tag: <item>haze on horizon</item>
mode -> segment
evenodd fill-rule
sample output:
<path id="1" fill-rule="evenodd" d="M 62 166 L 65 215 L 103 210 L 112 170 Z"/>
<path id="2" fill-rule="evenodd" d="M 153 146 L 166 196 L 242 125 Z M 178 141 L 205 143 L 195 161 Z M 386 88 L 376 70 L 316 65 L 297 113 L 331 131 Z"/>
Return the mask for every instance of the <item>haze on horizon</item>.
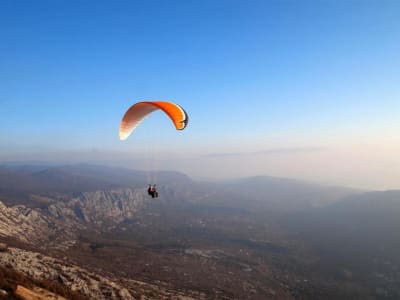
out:
<path id="1" fill-rule="evenodd" d="M 39 161 L 66 163 L 88 162 L 122 166 L 137 169 L 155 168 L 181 171 L 193 177 L 210 178 L 226 178 L 262 175 L 296 178 L 318 182 L 369 189 L 400 189 L 400 88 L 399 84 L 400 72 L 400 3 L 393 1 L 281 1 L 151 1 L 85 2 L 49 1 L 1 1 L 0 6 L 0 105 L 0 163 Z M 178 103 L 189 113 L 190 121 L 186 130 L 177 133 L 167 118 L 160 113 L 150 116 L 126 142 L 118 140 L 118 125 L 126 109 L 139 100 L 164 99 Z"/>

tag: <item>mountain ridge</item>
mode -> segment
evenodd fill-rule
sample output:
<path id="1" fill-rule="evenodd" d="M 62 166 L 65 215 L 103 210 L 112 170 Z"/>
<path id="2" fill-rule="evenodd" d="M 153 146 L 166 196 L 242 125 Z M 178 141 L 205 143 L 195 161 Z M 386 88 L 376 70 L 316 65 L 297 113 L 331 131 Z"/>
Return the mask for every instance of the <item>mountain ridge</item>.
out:
<path id="1" fill-rule="evenodd" d="M 353 287 L 348 290 L 340 288 L 344 282 L 342 277 L 332 279 L 331 274 L 352 274 L 370 282 L 379 282 L 379 287 L 386 286 L 389 295 L 396 294 L 396 278 L 388 271 L 383 279 L 362 276 L 375 268 L 386 270 L 387 257 L 396 267 L 397 249 L 397 211 L 390 205 L 397 204 L 398 191 L 360 193 L 352 190 L 303 183 L 296 180 L 268 177 L 247 178 L 243 180 L 223 183 L 197 182 L 178 172 L 165 172 L 159 186 L 160 198 L 153 199 L 147 195 L 146 184 L 138 181 L 130 187 L 121 187 L 110 184 L 99 189 L 77 191 L 69 187 L 48 192 L 35 188 L 21 190 L 25 198 L 18 203 L 12 202 L 0 204 L 0 240 L 19 247 L 71 259 L 75 266 L 83 267 L 106 278 L 111 273 L 122 287 L 128 287 L 129 294 L 140 297 L 140 293 L 173 300 L 173 294 L 196 298 L 235 299 L 293 299 L 300 295 L 308 295 L 308 299 L 322 298 L 335 299 L 346 296 L 351 299 L 375 293 L 363 288 L 362 281 L 352 280 Z M 3 174 L 18 174 L 13 178 L 43 181 L 49 177 L 70 184 L 69 178 L 79 180 L 88 176 L 102 182 L 119 181 L 118 171 L 126 177 L 135 172 L 98 166 L 78 166 L 68 167 L 3 169 Z M 23 254 L 17 268 L 27 273 L 32 254 Z M 383 220 L 374 208 L 378 202 L 384 206 L 383 212 L 392 211 L 391 217 Z M 60 272 L 69 266 L 44 259 L 42 269 L 53 263 Z M 140 292 L 135 291 L 141 287 L 129 280 L 146 282 Z M 370 243 L 369 235 L 377 236 L 376 245 Z M 392 240 L 383 234 L 385 230 L 393 232 Z M 11 261 L 9 254 L 3 256 L 5 265 Z M 167 293 L 156 287 L 161 284 L 168 289 Z M 360 246 L 371 247 L 372 251 L 362 250 Z M 91 275 L 82 277 L 85 282 L 91 280 Z M 370 225 L 368 221 L 373 224 L 384 224 L 383 228 Z M 100 286 L 92 292 L 102 294 Z M 118 296 L 118 291 L 114 291 L 115 298 L 130 299 Z M 374 265 L 367 265 L 367 261 L 374 261 Z M 109 288 L 105 288 L 103 293 L 110 293 Z M 16 182 L 14 193 L 19 192 Z M 146 175 L 140 172 L 134 176 Z"/>

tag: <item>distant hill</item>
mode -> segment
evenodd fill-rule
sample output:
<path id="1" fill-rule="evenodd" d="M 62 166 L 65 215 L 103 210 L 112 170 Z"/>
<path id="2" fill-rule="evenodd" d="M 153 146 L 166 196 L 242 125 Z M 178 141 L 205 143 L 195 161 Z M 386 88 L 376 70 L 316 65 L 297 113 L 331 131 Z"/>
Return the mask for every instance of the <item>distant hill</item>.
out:
<path id="1" fill-rule="evenodd" d="M 23 165 L 0 166 L 0 198 L 9 203 L 24 203 L 30 199 L 29 195 L 33 193 L 38 194 L 85 192 L 99 190 L 104 190 L 121 187 L 142 188 L 147 185 L 146 176 L 146 172 L 122 168 L 101 166 L 97 165 L 79 164 L 74 165 L 56 166 Z M 157 173 L 157 179 L 164 184 L 188 183 L 192 180 L 187 176 L 181 173 L 170 171 L 161 171 Z"/>
<path id="2" fill-rule="evenodd" d="M 265 176 L 257 176 L 240 179 L 227 181 L 214 184 L 215 195 L 213 197 L 221 203 L 232 205 L 236 207 L 241 207 L 255 211 L 261 210 L 263 211 L 284 212 L 308 210 L 313 208 L 330 204 L 340 200 L 347 196 L 357 194 L 361 191 L 344 187 L 328 186 L 305 182 L 298 180 Z M 209 191 L 214 190 L 209 187 Z"/>
<path id="3" fill-rule="evenodd" d="M 314 207 L 323 206 L 337 201 L 347 196 L 356 194 L 361 191 L 348 188 L 327 186 L 309 183 L 291 179 L 262 176 L 226 181 L 208 182 L 193 181 L 185 174 L 172 171 L 161 171 L 157 173 L 157 184 L 166 188 L 163 194 L 171 201 L 183 201 L 196 202 L 206 205 L 217 205 L 227 207 L 239 208 L 254 211 L 260 211 L 283 212 L 307 210 Z M 7 203 L 26 203 L 30 198 L 30 194 L 69 193 L 111 189 L 120 187 L 139 188 L 146 187 L 148 174 L 143 171 L 134 170 L 125 168 L 86 164 L 78 164 L 58 166 L 35 165 L 14 165 L 0 166 L 0 198 Z"/>
<path id="4" fill-rule="evenodd" d="M 352 213 L 360 215 L 377 215 L 384 214 L 385 216 L 392 215 L 400 215 L 400 190 L 390 190 L 386 191 L 377 191 L 364 193 L 357 195 L 353 195 L 342 200 L 326 208 L 330 211 L 334 211 L 338 213 Z"/>
<path id="5" fill-rule="evenodd" d="M 353 195 L 345 198 L 338 202 L 303 214 L 296 214 L 292 216 L 296 227 L 306 231 L 327 231 L 344 238 L 347 236 L 358 239 L 364 235 L 367 236 L 373 231 L 374 235 L 379 239 L 384 239 L 389 232 L 394 232 L 397 236 L 396 240 L 400 241 L 400 230 L 393 231 L 392 228 L 400 228 L 400 190 L 391 190 L 393 191 L 373 192 L 369 192 L 357 195 Z"/>
<path id="6" fill-rule="evenodd" d="M 322 208 L 316 209 L 311 212 L 292 214 L 281 220 L 290 231 L 313 247 L 317 254 L 323 257 L 324 266 L 334 274 L 340 274 L 340 270 L 347 269 L 351 271 L 354 276 L 359 276 L 370 283 L 377 281 L 388 282 L 395 279 L 387 277 L 383 278 L 379 277 L 381 273 L 391 274 L 395 270 L 400 269 L 400 190 L 379 192 L 370 192 L 347 197 L 341 201 Z"/>

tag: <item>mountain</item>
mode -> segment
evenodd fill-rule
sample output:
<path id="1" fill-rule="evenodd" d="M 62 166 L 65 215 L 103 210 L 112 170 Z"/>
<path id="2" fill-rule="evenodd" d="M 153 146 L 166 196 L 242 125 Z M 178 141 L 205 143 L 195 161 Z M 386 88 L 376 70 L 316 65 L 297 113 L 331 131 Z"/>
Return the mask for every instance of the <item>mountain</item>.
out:
<path id="1" fill-rule="evenodd" d="M 336 203 L 304 213 L 292 214 L 282 221 L 296 237 L 306 242 L 320 258 L 320 262 L 314 268 L 323 269 L 329 271 L 333 276 L 361 281 L 377 298 L 390 299 L 398 299 L 400 295 L 400 273 L 400 190 L 379 192 L 371 192 L 350 196 Z"/>
<path id="2" fill-rule="evenodd" d="M 164 197 L 172 201 L 189 202 L 198 202 L 206 205 L 235 207 L 255 211 L 261 210 L 266 211 L 281 212 L 305 210 L 335 202 L 346 196 L 360 193 L 360 191 L 349 188 L 326 186 L 289 179 L 261 176 L 221 182 L 216 183 L 210 182 L 200 182 L 194 181 L 184 174 L 171 171 L 161 171 L 155 174 L 160 188 L 165 189 Z M 71 196 L 75 193 L 124 188 L 142 188 L 147 186 L 147 176 L 146 172 L 122 168 L 83 164 L 54 166 L 25 165 L 0 167 L 0 199 L 9 204 L 43 205 L 36 196 L 53 196 L 58 193 Z"/>
<path id="3" fill-rule="evenodd" d="M 391 215 L 400 213 L 400 190 L 390 190 L 386 191 L 379 191 L 364 193 L 358 195 L 354 195 L 346 198 L 328 207 L 327 209 L 332 211 L 343 212 L 348 212 L 360 214 L 372 214 L 376 215 L 380 214 Z"/>
<path id="4" fill-rule="evenodd" d="M 48 196 L 58 193 L 72 195 L 73 193 L 86 192 L 119 188 L 142 188 L 147 186 L 146 176 L 146 172 L 122 168 L 100 166 L 96 165 L 80 164 L 76 165 L 54 166 L 24 165 L 0 166 L 0 200 L 10 204 L 17 204 L 40 205 L 32 195 Z M 191 179 L 187 176 L 178 172 L 168 171 L 161 171 L 157 173 L 157 179 L 164 184 L 168 185 L 187 184 L 191 183 Z"/>
<path id="5" fill-rule="evenodd" d="M 36 283 L 41 280 L 55 281 L 73 292 L 78 292 L 82 286 L 81 296 L 100 299 L 215 299 L 395 299 L 400 298 L 399 229 L 399 191 L 375 192 L 364 192 L 347 188 L 326 186 L 289 179 L 263 176 L 216 182 L 195 181 L 180 172 L 158 172 L 159 199 L 147 197 L 146 173 L 129 169 L 80 164 L 59 166 L 0 166 L 0 242 L 9 244 L 8 250 L 0 252 L 0 271 L 5 268 L 22 273 Z"/>
<path id="6" fill-rule="evenodd" d="M 11 247 L 0 253 L 0 265 L 9 267 L 0 267 L 0 291 L 2 291 L 2 299 L 22 299 L 26 300 L 37 299 L 65 299 L 80 300 L 87 299 L 110 300 L 159 299 L 185 299 L 189 300 L 200 299 L 205 299 L 203 293 L 193 292 L 189 291 L 185 293 L 175 290 L 171 290 L 168 286 L 154 285 L 148 283 L 127 278 L 117 278 L 109 273 L 104 276 L 73 264 L 66 257 L 59 259 L 41 253 L 23 250 Z"/>
<path id="7" fill-rule="evenodd" d="M 393 191 L 373 192 L 369 192 L 357 195 L 353 195 L 345 198 L 340 201 L 330 205 L 301 214 L 293 214 L 291 220 L 296 228 L 310 236 L 321 238 L 346 245 L 351 244 L 368 247 L 368 250 L 381 249 L 386 244 L 391 244 L 391 249 L 398 249 L 400 253 L 400 232 L 393 228 L 400 228 L 400 191 L 392 190 Z"/>
<path id="8" fill-rule="evenodd" d="M 234 207 L 250 210 L 254 212 L 272 212 L 273 214 L 297 211 L 309 210 L 315 207 L 325 206 L 340 200 L 347 196 L 362 193 L 358 190 L 344 187 L 329 186 L 305 182 L 298 180 L 265 176 L 251 177 L 214 183 L 204 183 L 203 190 L 207 190 L 207 193 L 202 193 L 202 197 L 201 201 L 205 203 L 210 202 L 225 206 Z"/>

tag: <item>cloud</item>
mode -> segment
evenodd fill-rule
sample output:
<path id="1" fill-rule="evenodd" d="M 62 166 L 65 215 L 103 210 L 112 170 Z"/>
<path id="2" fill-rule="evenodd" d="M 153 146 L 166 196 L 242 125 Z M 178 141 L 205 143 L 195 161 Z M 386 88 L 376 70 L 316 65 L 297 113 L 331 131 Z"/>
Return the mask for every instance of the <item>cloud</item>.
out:
<path id="1" fill-rule="evenodd" d="M 303 153 L 309 153 L 326 151 L 328 149 L 325 147 L 288 147 L 284 148 L 274 148 L 266 149 L 258 151 L 240 152 L 231 152 L 211 153 L 206 155 L 206 157 L 234 157 L 243 156 L 266 155 L 287 155 Z"/>

